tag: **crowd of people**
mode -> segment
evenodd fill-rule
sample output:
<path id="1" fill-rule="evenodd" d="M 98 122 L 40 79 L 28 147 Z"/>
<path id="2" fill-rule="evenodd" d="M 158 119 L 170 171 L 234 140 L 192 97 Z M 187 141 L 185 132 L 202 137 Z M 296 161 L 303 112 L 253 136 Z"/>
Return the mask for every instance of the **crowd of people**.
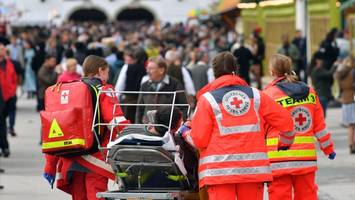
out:
<path id="1" fill-rule="evenodd" d="M 44 110 L 45 90 L 58 82 L 67 82 L 79 80 L 85 76 L 84 61 L 87 56 L 92 55 L 104 58 L 108 65 L 109 72 L 108 77 L 103 81 L 113 85 L 118 94 L 119 101 L 122 105 L 122 114 L 132 123 L 148 123 L 147 111 L 155 107 L 146 107 L 124 106 L 124 104 L 167 104 L 172 103 L 179 104 L 184 120 L 191 116 L 184 105 L 188 104 L 195 109 L 202 90 L 207 85 L 220 77 L 237 74 L 242 78 L 235 84 L 246 86 L 254 83 L 258 89 L 263 89 L 262 78 L 265 72 L 263 64 L 265 57 L 265 47 L 260 28 L 255 29 L 250 36 L 239 35 L 219 24 L 208 21 L 197 24 L 192 22 L 175 24 L 141 23 L 132 24 L 118 23 L 97 24 L 93 23 L 66 23 L 60 26 L 47 28 L 39 27 L 14 28 L 11 36 L 5 35 L 1 37 L 0 54 L 0 87 L 1 91 L 0 106 L 1 113 L 0 128 L 0 140 L 1 154 L 5 157 L 10 157 L 10 150 L 7 139 L 7 133 L 15 137 L 17 134 L 14 128 L 16 115 L 17 87 L 20 86 L 21 95 L 37 99 L 37 111 Z M 354 81 L 355 77 L 353 61 L 348 55 L 347 49 L 338 46 L 339 40 L 344 41 L 343 37 L 337 29 L 332 29 L 320 45 L 319 49 L 315 52 L 309 65 L 307 63 L 306 39 L 300 31 L 296 32 L 294 40 L 290 41 L 287 33 L 279 40 L 283 42 L 277 52 L 290 58 L 290 62 L 283 71 L 277 70 L 277 65 L 287 65 L 274 60 L 267 64 L 271 74 L 277 78 L 291 76 L 307 83 L 308 77 L 310 77 L 321 106 L 322 113 L 317 106 L 313 112 L 326 114 L 327 106 L 330 101 L 338 98 L 332 91 L 334 77 L 339 80 L 340 93 L 343 104 L 343 123 L 349 127 L 349 144 L 351 153 L 355 153 L 355 124 Z M 195 120 L 190 127 L 185 130 L 192 128 L 190 142 L 194 140 L 198 142 L 200 138 L 194 139 L 194 127 L 203 127 Z M 328 157 L 334 160 L 335 154 L 332 147 L 324 146 L 323 150 Z M 156 92 L 162 93 L 148 94 L 130 93 L 133 91 Z M 212 66 L 219 66 L 222 74 L 216 75 L 216 70 Z M 320 118 L 321 127 L 313 131 L 312 135 L 324 128 Z M 178 92 L 175 97 L 164 92 Z M 231 55 L 237 58 L 237 64 L 232 62 Z M 324 136 L 319 136 L 320 143 L 324 143 Z M 306 88 L 306 98 L 312 96 Z M 230 66 L 225 66 L 226 59 L 230 61 Z M 206 148 L 202 139 L 200 148 Z M 216 187 L 216 191 L 220 190 L 223 194 L 224 189 Z M 224 82 L 219 85 L 213 85 L 217 90 Z M 203 184 L 215 184 L 207 180 Z M 292 137 L 285 135 L 286 141 Z M 219 54 L 227 51 L 231 54 Z M 294 83 L 295 79 L 287 82 Z M 286 128 L 283 132 L 291 131 Z M 244 99 L 253 98 L 252 95 Z M 282 56 L 279 60 L 286 59 Z M 232 69 L 227 67 L 237 67 Z"/>
<path id="2" fill-rule="evenodd" d="M 189 103 L 193 109 L 195 102 L 195 96 L 197 91 L 214 79 L 211 67 L 211 58 L 219 52 L 234 48 L 237 39 L 236 34 L 217 23 L 209 22 L 198 24 L 192 22 L 187 25 L 181 23 L 175 24 L 156 24 L 138 23 L 134 24 L 116 23 L 99 24 L 93 23 L 67 23 L 57 27 L 31 27 L 13 28 L 10 35 L 2 35 L 0 39 L 6 48 L 4 50 L 4 57 L 10 58 L 15 67 L 17 75 L 16 85 L 21 87 L 20 94 L 29 98 L 37 98 L 37 111 L 44 110 L 44 92 L 47 87 L 59 81 L 79 80 L 83 75 L 82 63 L 87 55 L 96 55 L 105 58 L 110 68 L 110 75 L 108 83 L 113 84 L 117 91 L 139 91 L 143 82 L 149 80 L 148 84 L 142 85 L 142 90 L 155 91 L 164 91 L 177 90 L 186 91 L 186 98 L 182 98 L 183 94 L 179 94 L 176 103 L 184 104 Z M 252 36 L 254 50 L 251 56 L 256 69 L 254 74 L 259 88 L 261 88 L 261 66 L 264 55 L 265 48 L 260 35 L 260 30 L 256 30 Z M 123 93 L 119 95 L 121 103 L 163 103 L 171 100 L 170 97 L 148 98 L 141 98 L 136 94 L 129 94 Z M 7 103 L 14 106 L 5 106 L 12 113 L 2 117 L 11 119 L 7 131 L 13 136 L 17 136 L 14 128 L 16 108 L 16 92 Z M 123 107 L 126 117 L 132 122 L 143 122 L 140 109 L 131 106 Z M 165 74 L 176 79 L 171 80 L 166 78 L 164 84 L 157 84 L 155 80 L 165 76 Z M 147 66 L 148 60 L 158 56 L 155 60 L 156 66 Z M 2 150 L 7 157 L 9 148 L 5 145 Z M 5 85 L 3 90 L 9 90 Z M 242 70 L 241 74 L 248 74 Z M 183 116 L 187 117 L 186 111 Z"/>

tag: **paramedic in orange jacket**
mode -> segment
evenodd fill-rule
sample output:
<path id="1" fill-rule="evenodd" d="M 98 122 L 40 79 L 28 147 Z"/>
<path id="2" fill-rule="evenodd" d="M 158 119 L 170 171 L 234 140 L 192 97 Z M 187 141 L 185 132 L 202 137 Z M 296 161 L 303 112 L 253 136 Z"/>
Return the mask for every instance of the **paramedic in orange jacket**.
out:
<path id="1" fill-rule="evenodd" d="M 210 200 L 236 200 L 263 200 L 263 183 L 272 180 L 272 176 L 265 143 L 264 124 L 267 123 L 280 130 L 280 137 L 279 150 L 286 149 L 293 143 L 293 122 L 289 113 L 265 94 L 254 88 L 249 87 L 246 82 L 236 75 L 237 65 L 235 57 L 230 52 L 222 52 L 213 59 L 213 69 L 216 80 L 201 89 L 198 95 L 197 109 L 191 121 L 191 131 L 186 124 L 181 127 L 178 133 L 182 135 L 184 139 L 200 151 L 199 170 L 199 187 L 207 186 L 208 194 Z"/>
<path id="2" fill-rule="evenodd" d="M 103 192 L 107 190 L 108 179 L 115 179 L 114 173 L 110 165 L 105 162 L 101 152 L 99 151 L 86 155 L 79 156 L 68 158 L 60 157 L 47 154 L 44 172 L 44 176 L 53 187 L 56 172 L 57 174 L 57 188 L 58 188 L 72 195 L 72 200 L 96 200 L 96 192 Z M 106 61 L 100 57 L 91 55 L 84 60 L 83 67 L 85 77 L 83 81 L 98 88 L 103 91 L 111 90 L 114 91 L 112 86 L 105 83 L 108 78 L 109 67 Z M 127 122 L 119 106 L 114 109 L 115 104 L 118 104 L 118 100 L 114 93 L 101 93 L 99 97 L 100 117 L 104 123 L 109 123 L 113 122 L 118 123 L 123 123 Z M 104 127 L 104 134 L 101 146 L 106 146 L 109 141 L 110 134 L 109 127 Z"/>
<path id="3" fill-rule="evenodd" d="M 271 164 L 274 181 L 270 183 L 268 191 L 270 200 L 291 200 L 293 195 L 295 200 L 317 200 L 317 186 L 315 182 L 315 173 L 317 169 L 317 161 L 314 136 L 318 141 L 321 149 L 332 161 L 336 155 L 334 151 L 333 144 L 330 133 L 327 131 L 320 102 L 314 90 L 302 82 L 298 82 L 295 73 L 291 71 L 291 59 L 282 55 L 277 54 L 271 57 L 269 67 L 271 75 L 275 78 L 266 88 L 264 92 L 289 111 L 293 117 L 294 123 L 294 129 L 296 133 L 295 139 L 293 144 L 289 150 L 280 152 L 277 149 L 279 131 L 273 128 L 268 129 L 267 140 L 268 154 Z M 294 195 L 291 194 L 294 190 Z"/>

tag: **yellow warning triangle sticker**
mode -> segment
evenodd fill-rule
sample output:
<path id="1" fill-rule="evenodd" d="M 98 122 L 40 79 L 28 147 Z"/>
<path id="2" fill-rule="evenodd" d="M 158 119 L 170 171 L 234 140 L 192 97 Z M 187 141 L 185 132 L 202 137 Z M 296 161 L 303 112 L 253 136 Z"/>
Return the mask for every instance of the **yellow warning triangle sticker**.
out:
<path id="1" fill-rule="evenodd" d="M 60 137 L 64 136 L 64 134 L 61 129 L 56 119 L 52 119 L 54 120 L 52 121 L 49 133 L 48 138 L 53 138 Z"/>

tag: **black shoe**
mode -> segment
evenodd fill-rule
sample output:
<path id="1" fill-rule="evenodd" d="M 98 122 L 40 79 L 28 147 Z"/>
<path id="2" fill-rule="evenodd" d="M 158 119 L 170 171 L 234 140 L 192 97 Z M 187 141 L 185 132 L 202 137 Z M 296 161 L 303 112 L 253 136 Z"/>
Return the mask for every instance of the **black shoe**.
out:
<path id="1" fill-rule="evenodd" d="M 9 149 L 3 149 L 2 151 L 2 155 L 6 158 L 10 156 L 10 152 Z"/>
<path id="2" fill-rule="evenodd" d="M 349 145 L 350 154 L 355 154 L 355 144 L 351 144 L 353 145 Z"/>
<path id="3" fill-rule="evenodd" d="M 4 169 L 0 168 L 0 173 L 4 173 L 6 171 Z"/>
<path id="4" fill-rule="evenodd" d="M 12 137 L 16 137 L 17 135 L 14 130 L 15 129 L 9 129 L 9 133 Z"/>

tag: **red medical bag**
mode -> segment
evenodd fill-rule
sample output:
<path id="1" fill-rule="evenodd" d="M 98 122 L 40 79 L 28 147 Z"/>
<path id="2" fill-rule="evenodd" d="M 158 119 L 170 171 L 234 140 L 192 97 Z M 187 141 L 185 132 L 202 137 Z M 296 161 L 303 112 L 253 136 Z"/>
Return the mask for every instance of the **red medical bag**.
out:
<path id="1" fill-rule="evenodd" d="M 97 146 L 97 141 L 94 134 L 96 133 L 92 131 L 94 109 L 94 105 L 96 101 L 96 95 L 92 91 L 97 89 L 81 81 L 75 81 L 77 82 L 60 83 L 50 87 L 45 91 L 45 110 L 40 113 L 42 128 L 42 152 L 57 155 L 73 155 L 83 153 L 90 150 L 94 145 Z"/>

